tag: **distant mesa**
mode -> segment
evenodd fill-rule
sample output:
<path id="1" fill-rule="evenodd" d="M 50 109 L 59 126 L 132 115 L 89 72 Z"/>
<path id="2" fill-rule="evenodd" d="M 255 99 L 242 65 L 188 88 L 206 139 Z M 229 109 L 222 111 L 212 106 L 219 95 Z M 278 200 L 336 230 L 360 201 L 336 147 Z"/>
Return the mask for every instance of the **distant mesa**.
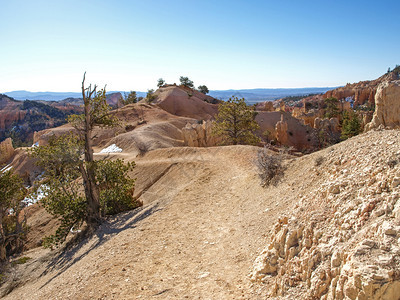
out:
<path id="1" fill-rule="evenodd" d="M 56 101 L 60 101 L 70 99 L 78 99 L 82 98 L 82 94 L 77 92 L 33 92 L 22 90 L 17 91 L 3 92 L 8 96 L 13 98 L 16 100 L 31 100 Z M 117 91 L 108 91 L 107 95 L 117 94 L 118 93 L 122 94 L 125 92 Z M 138 92 L 138 96 L 145 96 L 146 93 L 142 92 Z"/>
<path id="2" fill-rule="evenodd" d="M 311 94 L 320 94 L 337 87 L 312 87 L 310 88 L 289 88 L 253 89 L 226 90 L 214 90 L 210 91 L 209 95 L 218 99 L 227 100 L 231 97 L 235 96 L 239 98 L 245 98 L 248 104 L 252 104 L 263 101 L 269 101 L 278 99 L 289 96 L 303 96 Z"/>
<path id="3" fill-rule="evenodd" d="M 6 92 L 5 94 L 17 100 L 36 100 L 53 101 L 57 101 L 62 100 L 68 98 L 77 98 L 82 97 L 82 93 L 66 92 L 32 92 L 23 90 L 20 90 L 16 91 Z"/>
<path id="4" fill-rule="evenodd" d="M 210 96 L 217 99 L 228 100 L 231 96 L 236 96 L 240 98 L 245 98 L 247 102 L 252 104 L 258 102 L 268 100 L 274 100 L 289 96 L 298 96 L 312 94 L 322 94 L 337 87 L 312 87 L 310 88 L 281 88 L 273 89 L 275 88 L 267 89 L 241 89 L 219 90 L 211 90 L 209 93 Z M 18 91 L 5 92 L 5 94 L 17 100 L 33 100 L 56 101 L 60 101 L 69 98 L 80 98 L 82 97 L 81 93 L 67 92 L 33 92 L 22 90 Z M 137 97 L 146 97 L 146 92 L 137 91 Z M 120 91 L 111 91 L 106 94 L 120 93 L 123 94 L 128 92 Z"/>

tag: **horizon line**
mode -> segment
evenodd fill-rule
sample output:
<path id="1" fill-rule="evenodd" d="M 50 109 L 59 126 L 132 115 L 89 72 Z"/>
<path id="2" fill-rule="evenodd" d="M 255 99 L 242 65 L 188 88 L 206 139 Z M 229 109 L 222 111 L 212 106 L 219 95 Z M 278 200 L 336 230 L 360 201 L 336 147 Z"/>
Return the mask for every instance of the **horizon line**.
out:
<path id="1" fill-rule="evenodd" d="M 210 93 L 212 91 L 224 91 L 245 90 L 277 90 L 282 89 L 286 90 L 301 89 L 307 89 L 318 88 L 322 89 L 331 88 L 333 89 L 338 88 L 344 86 L 342 85 L 339 85 L 335 86 L 326 86 L 294 87 L 278 87 L 274 88 L 270 87 L 264 88 L 266 87 L 252 88 L 241 88 L 219 89 L 210 89 Z M 40 91 L 20 90 L 11 90 L 13 91 L 1 92 L 0 93 L 3 94 L 19 92 L 40 93 L 81 93 L 81 91 L 60 91 L 62 92 L 54 91 Z M 139 92 L 146 92 L 148 91 L 132 90 L 112 90 L 107 92 L 128 92 L 132 91 Z"/>

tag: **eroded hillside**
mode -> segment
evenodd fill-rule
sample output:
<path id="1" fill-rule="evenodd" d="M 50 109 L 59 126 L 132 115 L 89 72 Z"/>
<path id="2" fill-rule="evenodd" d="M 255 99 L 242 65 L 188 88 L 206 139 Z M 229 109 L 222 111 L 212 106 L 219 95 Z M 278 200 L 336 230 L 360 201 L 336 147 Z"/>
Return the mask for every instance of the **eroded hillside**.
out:
<path id="1" fill-rule="evenodd" d="M 399 283 L 399 251 L 398 243 L 400 219 L 398 196 L 400 192 L 399 179 L 400 156 L 399 131 L 370 131 L 312 155 L 287 159 L 285 175 L 277 186 L 261 187 L 255 162 L 257 147 L 239 146 L 204 148 L 171 148 L 154 150 L 136 159 L 137 193 L 145 204 L 143 208 L 109 219 L 92 238 L 63 253 L 36 248 L 25 254 L 33 259 L 17 267 L 13 289 L 6 299 L 80 298 L 121 299 L 159 297 L 163 299 L 189 298 L 212 299 L 262 299 L 270 295 L 301 298 L 328 296 L 333 300 L 356 295 L 394 300 Z M 127 153 L 110 155 L 133 160 Z"/>
<path id="2" fill-rule="evenodd" d="M 309 164 L 306 175 L 296 187 L 296 198 L 291 212 L 282 214 L 272 230 L 269 244 L 257 259 L 252 276 L 252 280 L 263 282 L 269 296 L 336 299 L 400 299 L 400 247 L 399 243 L 400 231 L 400 171 L 400 148 L 398 131 L 371 131 L 365 134 L 314 154 L 310 157 L 297 160 Z"/>

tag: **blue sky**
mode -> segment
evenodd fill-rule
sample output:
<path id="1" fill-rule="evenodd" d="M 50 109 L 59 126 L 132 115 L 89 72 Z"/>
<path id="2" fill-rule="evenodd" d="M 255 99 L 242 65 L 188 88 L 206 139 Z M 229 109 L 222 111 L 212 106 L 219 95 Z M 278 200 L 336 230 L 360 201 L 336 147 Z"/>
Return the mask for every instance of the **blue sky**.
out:
<path id="1" fill-rule="evenodd" d="M 108 90 L 132 90 L 143 91 L 155 87 L 157 79 L 162 77 L 169 83 L 178 82 L 181 75 L 190 77 L 196 85 L 205 84 L 211 89 L 280 88 L 337 86 L 352 82 L 377 78 L 389 68 L 400 63 L 400 24 L 398 16 L 400 9 L 400 1 L 369 1 L 335 0 L 303 1 L 299 0 L 273 1 L 207 1 L 160 1 L 156 0 L 126 1 L 121 0 L 105 1 L 78 0 L 60 1 L 37 1 L 0 0 L 0 93 L 14 90 L 47 91 L 79 91 L 83 73 L 87 71 L 87 81 L 107 86 Z"/>

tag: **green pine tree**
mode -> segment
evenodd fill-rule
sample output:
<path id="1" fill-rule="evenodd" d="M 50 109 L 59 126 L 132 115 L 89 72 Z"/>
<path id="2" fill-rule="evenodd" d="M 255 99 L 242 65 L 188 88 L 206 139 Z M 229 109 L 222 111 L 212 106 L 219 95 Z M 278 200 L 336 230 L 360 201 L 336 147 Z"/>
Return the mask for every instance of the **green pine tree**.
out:
<path id="1" fill-rule="evenodd" d="M 255 119 L 256 113 L 255 109 L 248 106 L 247 105 L 244 98 L 240 99 L 236 97 L 232 97 L 226 102 L 220 104 L 218 108 L 218 112 L 213 130 L 214 135 L 218 136 L 222 139 L 222 144 L 227 145 L 231 144 L 235 145 L 240 144 L 244 144 L 257 145 L 261 140 L 255 135 L 255 131 L 260 128 Z"/>
<path id="2" fill-rule="evenodd" d="M 353 111 L 349 112 L 351 113 L 345 112 L 343 114 L 343 121 L 342 126 L 341 139 L 344 140 L 357 135 L 361 132 L 361 123 L 357 114 Z"/>
<path id="3" fill-rule="evenodd" d="M 326 98 L 324 101 L 326 105 L 326 109 L 325 116 L 327 118 L 337 117 L 339 114 L 339 107 L 338 109 L 339 102 L 337 98 L 331 97 L 330 98 Z"/>
<path id="4" fill-rule="evenodd" d="M 121 99 L 120 99 L 123 105 L 129 105 L 127 104 L 137 103 L 138 101 L 137 95 L 136 91 L 130 91 L 129 94 L 124 93 L 124 97 L 121 96 Z"/>

